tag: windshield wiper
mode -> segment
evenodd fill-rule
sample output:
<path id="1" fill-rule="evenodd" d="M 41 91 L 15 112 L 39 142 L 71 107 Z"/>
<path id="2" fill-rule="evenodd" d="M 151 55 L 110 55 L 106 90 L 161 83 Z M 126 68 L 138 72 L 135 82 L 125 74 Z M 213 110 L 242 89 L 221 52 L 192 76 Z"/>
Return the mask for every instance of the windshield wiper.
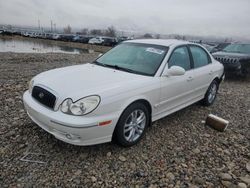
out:
<path id="1" fill-rule="evenodd" d="M 147 76 L 151 74 L 148 74 L 137 71 L 127 68 L 118 66 L 119 65 L 113 65 L 101 63 L 97 61 L 94 61 L 93 64 L 99 65 L 105 67 L 113 68 L 114 69 L 123 71 L 127 72 L 132 73 L 143 75 L 147 75 Z"/>
<path id="2" fill-rule="evenodd" d="M 128 72 L 133 73 L 138 73 L 138 72 L 128 68 L 117 66 L 119 65 L 113 65 L 105 64 L 106 67 L 114 68 L 114 69 Z"/>
<path id="3" fill-rule="evenodd" d="M 97 61 L 94 61 L 93 64 L 100 65 L 101 66 L 113 68 L 117 70 L 119 70 L 126 69 L 117 65 L 112 65 L 101 63 Z"/>
<path id="4" fill-rule="evenodd" d="M 97 61 L 93 61 L 95 62 L 91 62 L 94 64 L 106 67 L 106 64 L 101 63 Z"/>

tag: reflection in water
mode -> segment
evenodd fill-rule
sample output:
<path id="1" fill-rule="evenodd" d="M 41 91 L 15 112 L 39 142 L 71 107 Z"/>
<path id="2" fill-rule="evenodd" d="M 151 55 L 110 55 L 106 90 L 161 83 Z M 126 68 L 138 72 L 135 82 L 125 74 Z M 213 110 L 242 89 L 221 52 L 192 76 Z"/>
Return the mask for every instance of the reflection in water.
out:
<path id="1" fill-rule="evenodd" d="M 30 40 L 10 39 L 6 39 L 0 38 L 0 52 L 7 52 L 26 53 L 66 53 L 75 54 L 88 53 L 92 52 L 91 50 L 87 49 L 77 48 L 65 46 L 56 45 L 51 43 L 51 41 L 49 42 L 37 40 L 32 41 Z"/>

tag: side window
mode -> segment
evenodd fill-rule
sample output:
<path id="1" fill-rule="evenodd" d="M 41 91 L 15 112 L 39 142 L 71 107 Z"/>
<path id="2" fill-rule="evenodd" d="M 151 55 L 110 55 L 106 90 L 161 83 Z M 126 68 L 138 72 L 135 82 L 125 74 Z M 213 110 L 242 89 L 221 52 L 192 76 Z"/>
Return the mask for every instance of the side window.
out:
<path id="1" fill-rule="evenodd" d="M 210 63 L 211 61 L 210 57 L 208 55 L 201 47 L 195 46 L 190 46 L 190 50 L 193 58 L 194 64 L 194 68 L 198 68 L 206 65 Z"/>
<path id="2" fill-rule="evenodd" d="M 179 66 L 185 69 L 186 71 L 191 69 L 190 65 L 190 61 L 189 54 L 187 47 L 178 47 L 180 48 L 176 48 L 172 53 L 170 58 L 168 62 L 168 68 L 170 68 L 172 66 Z"/>

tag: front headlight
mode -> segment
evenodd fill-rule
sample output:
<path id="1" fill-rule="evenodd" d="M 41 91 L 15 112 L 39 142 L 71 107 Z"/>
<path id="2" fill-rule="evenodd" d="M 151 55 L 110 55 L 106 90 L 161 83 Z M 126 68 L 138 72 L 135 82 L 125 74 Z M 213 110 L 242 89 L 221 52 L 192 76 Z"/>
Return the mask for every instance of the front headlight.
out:
<path id="1" fill-rule="evenodd" d="M 29 87 L 28 90 L 29 88 L 29 93 L 32 93 L 33 86 L 34 84 L 34 80 L 31 80 L 29 83 Z"/>
<path id="2" fill-rule="evenodd" d="M 67 99 L 63 101 L 60 108 L 62 112 L 67 114 L 74 115 L 78 116 L 85 115 L 91 112 L 97 108 L 100 102 L 100 97 L 96 95 L 92 95 L 94 96 L 89 96 L 81 99 L 75 102 L 72 101 L 72 99 Z"/>

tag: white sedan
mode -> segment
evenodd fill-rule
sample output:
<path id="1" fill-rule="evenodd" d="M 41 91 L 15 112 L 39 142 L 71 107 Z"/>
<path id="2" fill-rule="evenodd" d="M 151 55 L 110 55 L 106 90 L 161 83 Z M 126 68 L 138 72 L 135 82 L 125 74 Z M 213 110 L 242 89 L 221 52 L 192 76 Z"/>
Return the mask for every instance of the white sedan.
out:
<path id="1" fill-rule="evenodd" d="M 24 104 L 28 114 L 33 121 L 42 128 L 64 142 L 76 145 L 90 145 L 108 142 L 114 139 L 120 144 L 124 146 L 130 146 L 135 144 L 142 138 L 145 133 L 146 129 L 151 123 L 198 101 L 202 101 L 206 105 L 210 105 L 214 102 L 220 82 L 222 81 L 224 70 L 223 65 L 214 59 L 205 48 L 199 45 L 183 41 L 173 40 L 153 40 L 133 40 L 124 42 L 104 54 L 91 63 L 73 66 L 51 70 L 40 74 L 34 77 L 30 82 L 29 91 L 25 92 L 23 98 Z"/>
<path id="2" fill-rule="evenodd" d="M 94 37 L 96 38 L 92 38 L 87 42 L 90 44 L 103 44 L 104 40 L 102 37 Z"/>

